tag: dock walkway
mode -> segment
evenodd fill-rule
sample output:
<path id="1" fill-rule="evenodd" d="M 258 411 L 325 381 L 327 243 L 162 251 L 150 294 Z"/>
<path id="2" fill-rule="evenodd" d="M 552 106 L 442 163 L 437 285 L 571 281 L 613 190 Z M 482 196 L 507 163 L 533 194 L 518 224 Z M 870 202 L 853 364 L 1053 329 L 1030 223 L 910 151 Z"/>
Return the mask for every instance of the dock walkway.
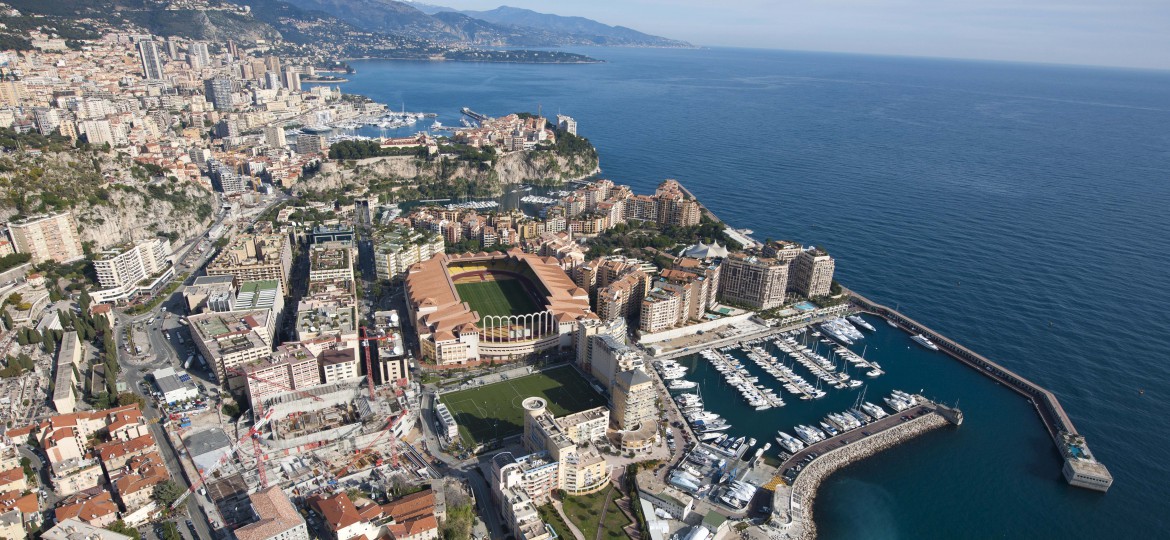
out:
<path id="1" fill-rule="evenodd" d="M 816 538 L 816 526 L 813 520 L 813 503 L 820 484 L 832 473 L 855 462 L 928 432 L 956 422 L 959 412 L 924 400 L 921 404 L 890 416 L 813 445 L 791 457 L 781 467 L 781 471 L 802 460 L 811 452 L 818 452 L 818 457 L 814 459 L 798 474 L 790 487 L 777 481 L 772 484 L 775 488 L 774 501 L 774 522 L 786 537 L 804 539 Z M 914 419 L 902 420 L 901 416 L 915 415 Z"/>
<path id="2" fill-rule="evenodd" d="M 893 309 L 874 302 L 856 292 L 850 291 L 852 303 L 863 310 L 882 317 L 894 323 L 911 334 L 922 334 L 931 340 L 943 352 L 1024 396 L 1032 403 L 1064 460 L 1063 474 L 1071 485 L 1106 492 L 1114 480 L 1106 467 L 1094 458 L 1088 447 L 1054 394 L 1035 383 L 988 359 Z"/>

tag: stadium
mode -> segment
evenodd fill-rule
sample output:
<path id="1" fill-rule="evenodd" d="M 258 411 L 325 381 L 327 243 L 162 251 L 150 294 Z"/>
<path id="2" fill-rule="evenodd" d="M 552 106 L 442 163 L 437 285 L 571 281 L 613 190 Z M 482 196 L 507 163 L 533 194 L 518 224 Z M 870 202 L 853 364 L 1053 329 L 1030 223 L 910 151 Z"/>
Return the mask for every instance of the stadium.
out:
<path id="1" fill-rule="evenodd" d="M 414 322 L 419 335 L 419 357 L 441 366 L 458 366 L 484 360 L 509 360 L 555 348 L 569 347 L 578 321 L 596 316 L 590 311 L 588 292 L 576 286 L 554 258 L 537 256 L 515 249 L 505 253 L 473 253 L 458 255 L 439 255 L 410 267 L 406 273 L 405 284 L 410 320 Z"/>

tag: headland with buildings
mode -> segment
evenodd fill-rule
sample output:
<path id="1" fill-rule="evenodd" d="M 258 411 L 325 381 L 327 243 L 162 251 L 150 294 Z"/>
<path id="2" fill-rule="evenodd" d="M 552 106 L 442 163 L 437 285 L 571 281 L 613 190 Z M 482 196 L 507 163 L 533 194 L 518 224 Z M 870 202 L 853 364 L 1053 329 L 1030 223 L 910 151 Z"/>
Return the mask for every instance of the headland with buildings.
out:
<path id="1" fill-rule="evenodd" d="M 815 536 L 811 506 L 819 481 L 841 466 L 938 427 L 961 424 L 961 411 L 901 390 L 829 414 L 813 425 L 782 426 L 767 440 L 735 435 L 730 420 L 713 411 L 680 358 L 697 354 L 738 400 L 761 412 L 856 388 L 886 369 L 848 348 L 864 340 L 875 315 L 1031 399 L 1061 453 L 1068 483 L 1105 492 L 1113 481 L 1050 392 L 885 306 L 877 305 L 834 282 L 835 260 L 825 249 L 792 241 L 758 241 L 720 221 L 676 180 L 664 180 L 651 195 L 602 178 L 532 201 L 542 208 L 534 215 L 479 204 L 423 205 L 404 211 L 395 197 L 281 193 L 323 166 L 344 169 L 348 160 L 400 155 L 439 160 L 446 154 L 498 158 L 580 140 L 573 117 L 513 114 L 495 119 L 466 109 L 467 124 L 446 135 L 357 141 L 332 134 L 327 125 L 416 125 L 429 115 L 402 112 L 322 86 L 302 89 L 301 78 L 316 73 L 312 61 L 250 48 L 108 29 L 79 50 L 35 34 L 40 47 L 8 57 L 0 90 L 0 126 L 117 150 L 152 175 L 110 182 L 147 186 L 194 184 L 216 203 L 205 228 L 169 237 L 135 229 L 110 242 L 87 245 L 75 211 L 62 209 L 9 219 L 0 253 L 26 259 L 4 273 L 4 337 L 8 426 L 0 445 L 0 536 L 125 535 L 105 528 L 160 526 L 182 511 L 194 537 L 430 540 L 499 537 L 536 540 L 630 527 L 637 537 Z M 97 282 L 67 290 L 33 269 L 80 263 L 91 265 Z M 28 473 L 19 464 L 25 452 L 39 457 Z"/>

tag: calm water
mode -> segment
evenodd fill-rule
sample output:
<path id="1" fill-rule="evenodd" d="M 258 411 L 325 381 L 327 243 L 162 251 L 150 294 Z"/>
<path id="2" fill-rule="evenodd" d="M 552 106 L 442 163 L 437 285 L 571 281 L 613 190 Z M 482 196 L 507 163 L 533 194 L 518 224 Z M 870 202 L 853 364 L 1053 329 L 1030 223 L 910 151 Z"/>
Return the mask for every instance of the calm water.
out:
<path id="1" fill-rule="evenodd" d="M 1170 367 L 1167 360 L 1170 291 L 1170 73 L 722 49 L 693 51 L 600 49 L 586 51 L 608 63 L 581 67 L 361 61 L 347 91 L 363 93 L 393 106 L 440 113 L 443 124 L 454 125 L 463 105 L 494 116 L 520 110 L 569 113 L 599 149 L 605 176 L 646 193 L 667 176 L 681 180 L 723 219 L 766 236 L 823 245 L 837 258 L 840 281 L 903 311 L 1053 390 L 1117 481 L 1105 496 L 1067 487 L 1060 477 L 1060 460 L 1033 410 L 1021 398 L 945 357 L 925 352 L 883 324 L 869 340 L 870 351 L 891 372 L 871 384 L 871 398 L 895 386 L 960 403 L 967 417 L 961 429 L 939 431 L 845 470 L 829 479 L 815 514 L 827 538 L 977 538 L 1162 537 L 1169 526 L 1165 503 L 1170 497 Z M 758 417 L 759 437 L 851 402 L 853 394 L 834 393 L 817 404 L 790 399 L 788 408 Z M 728 409 L 733 420 L 747 415 Z"/>

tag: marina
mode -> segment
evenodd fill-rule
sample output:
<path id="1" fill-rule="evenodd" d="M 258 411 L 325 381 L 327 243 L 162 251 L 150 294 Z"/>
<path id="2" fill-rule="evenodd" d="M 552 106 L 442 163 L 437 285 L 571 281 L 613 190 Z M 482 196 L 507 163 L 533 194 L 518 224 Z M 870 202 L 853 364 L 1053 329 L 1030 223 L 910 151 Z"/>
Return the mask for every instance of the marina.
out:
<path id="1" fill-rule="evenodd" d="M 913 335 L 913 341 L 925 346 L 921 338 L 934 347 L 926 347 L 933 350 L 943 352 L 1022 395 L 1030 401 L 1039 415 L 1063 460 L 1062 474 L 1070 485 L 1103 492 L 1108 490 L 1113 481 L 1113 477 L 1103 463 L 1099 462 L 1090 451 L 1084 437 L 1080 435 L 1055 396 L 1049 391 L 1013 372 L 938 333 L 897 311 L 876 303 L 854 292 L 851 301 L 863 310 L 882 317 Z"/>

